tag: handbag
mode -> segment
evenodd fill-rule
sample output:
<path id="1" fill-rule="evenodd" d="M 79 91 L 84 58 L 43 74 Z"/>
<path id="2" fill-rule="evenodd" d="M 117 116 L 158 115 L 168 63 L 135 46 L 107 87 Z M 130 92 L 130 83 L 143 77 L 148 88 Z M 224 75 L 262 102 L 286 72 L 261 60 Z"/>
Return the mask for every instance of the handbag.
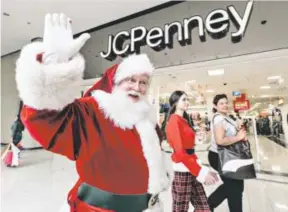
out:
<path id="1" fill-rule="evenodd" d="M 12 143 L 10 143 L 7 148 L 4 152 L 1 159 L 2 159 L 3 162 L 6 166 L 11 167 L 17 167 L 19 164 L 19 156 L 20 150 Z"/>
<path id="2" fill-rule="evenodd" d="M 7 166 L 10 166 L 12 164 L 13 154 L 11 147 L 11 145 L 10 143 L 4 152 L 3 151 L 2 159 L 3 163 Z"/>
<path id="3" fill-rule="evenodd" d="M 217 145 L 219 159 L 218 162 L 218 171 L 220 175 L 227 178 L 239 180 L 250 179 L 255 179 L 256 177 L 256 172 L 255 170 L 253 157 L 251 151 L 250 144 L 251 143 L 247 140 L 243 141 L 239 141 L 233 144 L 227 146 Z M 239 132 L 238 131 L 237 127 L 226 118 L 224 119 L 230 124 L 236 128 L 237 132 Z M 215 117 L 214 115 L 213 122 Z"/>

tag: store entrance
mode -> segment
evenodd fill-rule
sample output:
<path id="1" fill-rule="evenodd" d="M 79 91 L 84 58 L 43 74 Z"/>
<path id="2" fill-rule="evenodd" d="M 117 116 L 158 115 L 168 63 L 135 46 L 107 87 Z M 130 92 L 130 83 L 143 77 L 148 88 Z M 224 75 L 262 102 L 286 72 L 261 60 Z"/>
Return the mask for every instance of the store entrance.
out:
<path id="1" fill-rule="evenodd" d="M 165 68 L 158 69 L 153 79 L 152 86 L 154 97 L 158 103 L 159 119 L 160 126 L 169 110 L 168 98 L 174 90 L 182 90 L 186 92 L 189 97 L 190 105 L 188 112 L 195 125 L 198 146 L 205 146 L 206 150 L 209 148 L 211 132 L 209 130 L 212 117 L 213 97 L 217 94 L 226 94 L 229 99 L 229 112 L 231 116 L 241 118 L 251 141 L 254 151 L 255 162 L 259 165 L 259 169 L 267 171 L 277 170 L 274 165 L 280 162 L 279 151 L 283 151 L 283 155 L 288 154 L 288 134 L 287 125 L 288 103 L 288 50 L 279 50 L 269 52 L 216 60 Z M 270 148 L 270 153 L 265 153 L 265 149 Z M 269 161 L 273 161 L 273 165 L 268 165 Z M 288 168 L 284 171 L 288 173 Z"/>

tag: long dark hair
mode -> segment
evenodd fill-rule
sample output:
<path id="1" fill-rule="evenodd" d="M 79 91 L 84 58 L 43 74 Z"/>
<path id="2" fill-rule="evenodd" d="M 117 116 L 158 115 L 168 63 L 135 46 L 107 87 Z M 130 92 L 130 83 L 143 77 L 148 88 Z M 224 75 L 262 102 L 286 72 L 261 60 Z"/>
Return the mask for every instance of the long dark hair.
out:
<path id="1" fill-rule="evenodd" d="M 169 111 L 163 122 L 161 129 L 165 136 L 165 131 L 166 125 L 171 115 L 175 113 L 177 104 L 182 95 L 187 95 L 184 91 L 176 90 L 171 95 L 169 99 L 169 107 L 170 105 Z M 194 124 L 192 120 L 186 111 L 184 111 L 183 118 L 187 120 L 188 124 L 190 125 L 193 130 Z"/>
<path id="2" fill-rule="evenodd" d="M 217 94 L 213 99 L 213 105 L 216 106 L 217 106 L 218 102 L 222 99 L 227 99 L 228 101 L 228 98 L 226 94 Z M 215 113 L 217 112 L 217 109 L 213 107 L 212 112 Z"/>

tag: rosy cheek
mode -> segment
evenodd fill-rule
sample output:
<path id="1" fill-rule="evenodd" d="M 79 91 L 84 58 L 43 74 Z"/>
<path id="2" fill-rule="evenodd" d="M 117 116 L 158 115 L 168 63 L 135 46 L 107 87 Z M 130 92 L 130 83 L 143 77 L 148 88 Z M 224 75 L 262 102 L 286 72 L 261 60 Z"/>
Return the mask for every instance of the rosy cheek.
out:
<path id="1" fill-rule="evenodd" d="M 141 95 L 146 95 L 146 92 L 147 90 L 143 88 L 140 90 Z"/>
<path id="2" fill-rule="evenodd" d="M 132 89 L 130 85 L 126 85 L 122 88 L 126 91 L 130 91 Z"/>

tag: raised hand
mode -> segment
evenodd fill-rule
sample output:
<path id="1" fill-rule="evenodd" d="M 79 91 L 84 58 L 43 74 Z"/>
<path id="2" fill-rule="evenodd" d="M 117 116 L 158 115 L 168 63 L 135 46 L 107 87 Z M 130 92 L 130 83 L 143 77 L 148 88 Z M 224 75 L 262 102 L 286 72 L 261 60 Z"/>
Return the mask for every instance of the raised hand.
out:
<path id="1" fill-rule="evenodd" d="M 87 33 L 83 34 L 76 39 L 73 39 L 72 27 L 72 23 L 71 19 L 66 16 L 66 15 L 62 13 L 60 14 L 47 14 L 45 17 L 45 23 L 43 41 L 44 49 L 45 51 L 43 56 L 43 62 L 47 64 L 67 62 L 71 58 L 78 53 L 85 43 L 91 36 Z"/>

